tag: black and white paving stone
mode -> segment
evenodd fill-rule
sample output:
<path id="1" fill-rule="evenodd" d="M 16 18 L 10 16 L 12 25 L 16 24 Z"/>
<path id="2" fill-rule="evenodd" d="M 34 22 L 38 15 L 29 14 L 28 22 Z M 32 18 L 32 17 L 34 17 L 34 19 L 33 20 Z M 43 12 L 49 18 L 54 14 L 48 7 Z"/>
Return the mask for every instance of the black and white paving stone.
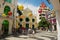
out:
<path id="1" fill-rule="evenodd" d="M 32 34 L 26 35 L 20 35 L 16 37 L 10 36 L 3 39 L 0 39 L 1 40 L 57 40 L 57 32 L 53 32 L 41 31 L 41 32 L 34 34 L 34 37 Z"/>

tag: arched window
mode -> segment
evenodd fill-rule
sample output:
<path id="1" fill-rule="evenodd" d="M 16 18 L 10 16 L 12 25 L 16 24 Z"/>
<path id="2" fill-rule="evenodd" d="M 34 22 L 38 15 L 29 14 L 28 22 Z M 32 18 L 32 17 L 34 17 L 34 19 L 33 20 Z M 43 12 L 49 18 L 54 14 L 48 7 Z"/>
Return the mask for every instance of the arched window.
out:
<path id="1" fill-rule="evenodd" d="M 24 21 L 22 20 L 24 19 L 20 18 L 20 22 Z"/>
<path id="2" fill-rule="evenodd" d="M 35 19 L 32 19 L 32 22 L 35 22 Z"/>
<path id="3" fill-rule="evenodd" d="M 32 25 L 32 29 L 34 30 L 34 25 Z"/>
<path id="4" fill-rule="evenodd" d="M 11 10 L 9 6 L 5 6 L 4 11 L 5 14 L 8 15 L 8 12 Z"/>
<path id="5" fill-rule="evenodd" d="M 9 21 L 8 20 L 4 20 L 2 24 L 6 27 L 10 26 L 9 25 Z"/>
<path id="6" fill-rule="evenodd" d="M 29 18 L 27 16 L 26 21 L 27 22 L 29 22 Z"/>
<path id="7" fill-rule="evenodd" d="M 4 32 L 4 34 L 8 34 L 9 26 L 9 21 L 7 20 L 3 20 L 2 25 L 2 30 L 4 30 L 3 34 Z"/>
<path id="8" fill-rule="evenodd" d="M 2 30 L 8 30 L 9 28 L 9 21 L 7 20 L 3 20 L 2 25 Z"/>
<path id="9" fill-rule="evenodd" d="M 41 16 L 41 15 L 42 14 L 38 15 Z"/>

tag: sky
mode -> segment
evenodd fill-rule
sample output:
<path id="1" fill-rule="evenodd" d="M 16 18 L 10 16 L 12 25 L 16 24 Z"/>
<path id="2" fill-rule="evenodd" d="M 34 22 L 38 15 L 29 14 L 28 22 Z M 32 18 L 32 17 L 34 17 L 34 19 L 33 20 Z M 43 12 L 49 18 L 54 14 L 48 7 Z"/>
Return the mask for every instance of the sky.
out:
<path id="1" fill-rule="evenodd" d="M 18 0 L 18 3 L 22 4 L 26 4 L 29 5 L 29 4 L 37 7 L 40 6 L 40 5 L 43 1 L 46 5 L 47 6 L 51 9 L 53 9 L 53 5 L 48 3 L 47 0 Z"/>
<path id="2" fill-rule="evenodd" d="M 50 4 L 45 0 L 18 0 L 18 5 L 23 5 L 25 9 L 26 8 L 30 8 L 28 9 L 32 10 L 33 15 L 37 16 L 37 20 L 39 21 L 39 17 L 38 10 L 42 2 L 44 2 L 46 5 L 47 6 L 50 8 L 51 11 L 53 8 L 53 6 L 50 2 Z"/>

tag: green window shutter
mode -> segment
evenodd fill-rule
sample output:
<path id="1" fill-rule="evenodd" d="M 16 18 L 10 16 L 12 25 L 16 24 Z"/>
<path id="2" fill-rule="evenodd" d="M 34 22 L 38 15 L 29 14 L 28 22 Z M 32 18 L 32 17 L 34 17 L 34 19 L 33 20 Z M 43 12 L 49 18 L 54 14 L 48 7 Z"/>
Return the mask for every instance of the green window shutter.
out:
<path id="1" fill-rule="evenodd" d="M 30 28 L 29 27 L 29 24 L 26 24 L 26 29 Z"/>
<path id="2" fill-rule="evenodd" d="M 5 29 L 8 29 L 9 25 L 9 21 L 8 20 L 4 20 L 3 23 L 2 23 Z"/>
<path id="3" fill-rule="evenodd" d="M 9 6 L 5 6 L 4 11 L 5 14 L 8 15 L 8 12 L 11 10 Z"/>
<path id="4" fill-rule="evenodd" d="M 20 18 L 20 22 L 24 21 L 22 20 L 24 19 Z"/>
<path id="5" fill-rule="evenodd" d="M 11 3 L 13 1 L 11 0 L 4 0 L 7 2 Z"/>

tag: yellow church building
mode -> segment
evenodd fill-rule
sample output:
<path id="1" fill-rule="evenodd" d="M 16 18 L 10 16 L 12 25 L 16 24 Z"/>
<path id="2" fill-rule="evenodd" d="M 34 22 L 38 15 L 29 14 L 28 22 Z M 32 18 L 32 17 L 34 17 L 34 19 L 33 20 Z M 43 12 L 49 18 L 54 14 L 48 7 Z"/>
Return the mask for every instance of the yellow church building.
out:
<path id="1" fill-rule="evenodd" d="M 32 28 L 34 25 L 34 28 L 37 28 L 37 19 L 35 15 L 33 15 L 32 11 L 28 8 L 27 8 L 22 11 L 22 15 L 17 18 L 18 22 L 19 22 L 20 26 L 18 24 L 18 27 L 22 26 L 23 27 L 27 27 Z"/>

